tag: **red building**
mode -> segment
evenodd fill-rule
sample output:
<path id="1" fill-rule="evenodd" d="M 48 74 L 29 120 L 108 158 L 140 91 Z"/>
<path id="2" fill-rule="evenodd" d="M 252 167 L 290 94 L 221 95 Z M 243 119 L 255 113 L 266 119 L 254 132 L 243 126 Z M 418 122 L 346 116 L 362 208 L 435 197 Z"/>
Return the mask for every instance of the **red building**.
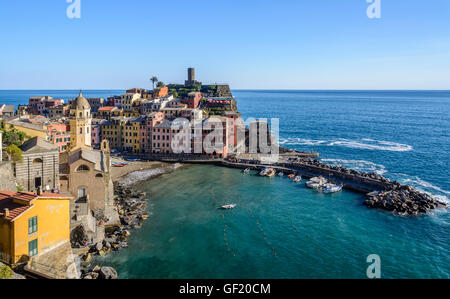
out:
<path id="1" fill-rule="evenodd" d="M 188 106 L 188 108 L 192 108 L 194 109 L 198 108 L 200 102 L 202 98 L 203 97 L 201 92 L 191 92 L 185 98 L 181 100 L 181 103 L 189 105 Z"/>

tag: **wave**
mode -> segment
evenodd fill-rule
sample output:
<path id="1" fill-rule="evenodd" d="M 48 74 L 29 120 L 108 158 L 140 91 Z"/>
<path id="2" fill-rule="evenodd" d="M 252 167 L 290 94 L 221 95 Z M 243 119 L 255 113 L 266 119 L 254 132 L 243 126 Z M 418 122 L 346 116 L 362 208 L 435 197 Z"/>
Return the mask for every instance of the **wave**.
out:
<path id="1" fill-rule="evenodd" d="M 417 189 L 419 191 L 427 194 L 431 196 L 435 199 L 442 202 L 446 203 L 448 206 L 450 203 L 450 201 L 447 195 L 450 195 L 450 191 L 446 190 L 434 185 L 431 183 L 424 180 L 417 176 L 411 176 L 404 174 L 395 174 L 395 175 L 401 177 L 397 179 L 400 183 L 410 185 Z"/>
<path id="2" fill-rule="evenodd" d="M 317 140 L 298 138 L 290 138 L 284 139 L 286 138 L 280 138 L 279 144 L 282 145 L 311 145 L 309 146 L 320 145 L 326 143 L 328 142 L 326 141 L 321 140 Z"/>
<path id="3" fill-rule="evenodd" d="M 398 143 L 386 141 L 381 141 L 370 139 L 363 139 L 360 141 L 350 140 L 346 139 L 342 139 L 327 144 L 330 146 L 341 146 L 349 148 L 361 149 L 374 150 L 391 151 L 400 152 L 404 152 L 413 150 L 413 147 L 409 145 Z"/>
<path id="4" fill-rule="evenodd" d="M 372 172 L 376 173 L 380 175 L 383 175 L 387 173 L 386 167 L 385 166 L 381 164 L 377 164 L 369 161 L 361 160 L 355 160 L 333 159 L 321 159 L 322 162 L 324 162 L 337 166 L 341 166 L 359 171 L 372 173 L 370 172 Z"/>
<path id="5" fill-rule="evenodd" d="M 413 147 L 409 145 L 388 141 L 370 139 L 366 138 L 358 140 L 345 139 L 329 140 L 321 140 L 298 138 L 280 138 L 279 145 L 296 145 L 319 146 L 337 146 L 358 149 L 376 150 L 387 151 L 404 152 L 413 150 Z"/>

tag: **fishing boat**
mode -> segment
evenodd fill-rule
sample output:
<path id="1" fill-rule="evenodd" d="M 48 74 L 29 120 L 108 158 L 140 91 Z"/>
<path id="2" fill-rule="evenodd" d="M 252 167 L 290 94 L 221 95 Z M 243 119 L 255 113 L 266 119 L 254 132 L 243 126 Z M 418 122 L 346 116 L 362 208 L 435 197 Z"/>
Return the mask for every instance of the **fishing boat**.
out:
<path id="1" fill-rule="evenodd" d="M 278 175 L 279 177 L 283 177 L 284 175 L 284 173 L 283 172 L 279 172 Z"/>
<path id="2" fill-rule="evenodd" d="M 244 174 L 249 174 L 251 170 L 250 168 L 246 168 L 244 171 Z"/>
<path id="3" fill-rule="evenodd" d="M 117 163 L 112 163 L 112 166 L 115 167 L 125 167 L 126 165 L 127 164 Z"/>
<path id="4" fill-rule="evenodd" d="M 234 204 L 228 204 L 230 205 L 225 205 L 220 208 L 226 210 L 233 209 L 238 205 Z"/>
<path id="5" fill-rule="evenodd" d="M 325 178 L 321 177 L 315 177 L 311 179 L 306 183 L 306 186 L 309 188 L 316 189 L 320 189 L 325 186 L 325 185 L 327 182 Z"/>
<path id="6" fill-rule="evenodd" d="M 295 174 L 289 174 L 288 177 L 289 179 L 293 179 L 295 176 Z"/>
<path id="7" fill-rule="evenodd" d="M 273 169 L 269 169 L 266 175 L 269 177 L 274 177 L 276 173 L 277 172 Z"/>
<path id="8" fill-rule="evenodd" d="M 266 168 L 262 170 L 259 174 L 261 176 L 266 176 L 268 172 L 268 168 L 267 170 Z"/>
<path id="9" fill-rule="evenodd" d="M 342 184 L 340 185 L 328 184 L 322 189 L 323 193 L 333 193 L 340 192 L 342 190 L 343 186 Z"/>
<path id="10" fill-rule="evenodd" d="M 302 179 L 302 177 L 300 176 L 295 176 L 293 180 L 294 183 L 300 182 Z"/>

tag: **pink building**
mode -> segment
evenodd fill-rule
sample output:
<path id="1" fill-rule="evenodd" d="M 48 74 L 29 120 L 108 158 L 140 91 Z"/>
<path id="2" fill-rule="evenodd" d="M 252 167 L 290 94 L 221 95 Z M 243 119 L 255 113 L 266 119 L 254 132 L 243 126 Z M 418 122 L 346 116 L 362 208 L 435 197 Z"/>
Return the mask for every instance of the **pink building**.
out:
<path id="1" fill-rule="evenodd" d="M 195 109 L 198 108 L 200 102 L 203 97 L 201 92 L 190 92 L 187 96 L 187 97 L 182 99 L 181 102 L 181 103 L 186 104 L 188 105 L 188 109 L 189 108 Z"/>
<path id="2" fill-rule="evenodd" d="M 167 119 L 163 119 L 163 120 L 155 125 L 152 130 L 152 153 L 162 153 L 169 154 L 173 153 L 171 145 L 172 137 L 173 136 L 172 131 L 172 121 Z"/>
<path id="3" fill-rule="evenodd" d="M 64 100 L 58 99 L 53 99 L 52 97 L 48 96 L 39 96 L 37 97 L 33 97 L 29 98 L 29 103 L 28 107 L 31 112 L 35 114 L 44 115 L 48 114 L 49 110 L 49 108 L 57 106 L 60 106 L 64 104 Z"/>
<path id="4" fill-rule="evenodd" d="M 141 141 L 141 151 L 147 153 L 152 153 L 152 137 L 153 129 L 155 125 L 163 120 L 165 116 L 164 113 L 160 112 L 154 112 L 144 116 L 145 118 L 141 123 L 140 127 Z"/>
<path id="5" fill-rule="evenodd" d="M 50 142 L 58 147 L 61 153 L 67 151 L 70 144 L 70 132 L 68 129 L 66 124 L 60 123 L 52 123 L 48 125 L 47 126 L 47 135 Z"/>

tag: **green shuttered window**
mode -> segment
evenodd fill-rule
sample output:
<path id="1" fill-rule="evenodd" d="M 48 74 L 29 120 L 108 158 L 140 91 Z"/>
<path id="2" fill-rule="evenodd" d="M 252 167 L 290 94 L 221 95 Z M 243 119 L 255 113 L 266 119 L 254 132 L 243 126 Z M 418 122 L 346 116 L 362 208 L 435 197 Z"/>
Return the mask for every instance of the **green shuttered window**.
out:
<path id="1" fill-rule="evenodd" d="M 38 227 L 37 216 L 31 218 L 30 217 L 28 221 L 29 227 L 29 234 L 33 234 L 33 233 L 37 232 Z"/>

